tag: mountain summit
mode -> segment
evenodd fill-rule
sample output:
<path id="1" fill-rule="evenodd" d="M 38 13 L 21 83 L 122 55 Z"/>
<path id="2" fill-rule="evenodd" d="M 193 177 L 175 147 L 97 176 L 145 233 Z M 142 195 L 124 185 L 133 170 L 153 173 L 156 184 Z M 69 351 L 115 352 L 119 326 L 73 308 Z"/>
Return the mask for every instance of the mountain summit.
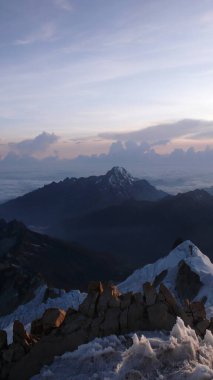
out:
<path id="1" fill-rule="evenodd" d="M 15 218 L 20 220 L 29 225 L 40 226 L 48 226 L 50 231 L 53 224 L 55 226 L 67 218 L 71 218 L 81 216 L 108 206 L 117 205 L 125 201 L 132 199 L 137 200 L 156 201 L 165 197 L 167 194 L 162 191 L 158 190 L 153 186 L 149 184 L 146 180 L 134 178 L 123 168 L 118 167 L 114 167 L 104 175 L 98 176 L 92 176 L 85 178 L 68 178 L 57 183 L 54 182 L 30 193 L 10 201 L 0 206 L 0 217 L 10 220 Z"/>

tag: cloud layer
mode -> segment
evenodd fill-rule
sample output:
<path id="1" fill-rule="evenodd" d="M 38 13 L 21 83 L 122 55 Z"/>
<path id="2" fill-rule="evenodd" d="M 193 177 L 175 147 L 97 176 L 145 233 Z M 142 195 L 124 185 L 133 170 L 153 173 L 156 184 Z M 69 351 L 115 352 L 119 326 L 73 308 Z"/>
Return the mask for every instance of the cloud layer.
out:
<path id="1" fill-rule="evenodd" d="M 15 154 L 24 155 L 28 155 L 30 156 L 36 153 L 40 153 L 45 152 L 48 148 L 59 140 L 59 136 L 57 136 L 53 133 L 51 134 L 44 132 L 32 139 L 28 139 L 21 141 L 17 143 L 10 143 L 9 146 L 10 151 L 17 153 Z"/>

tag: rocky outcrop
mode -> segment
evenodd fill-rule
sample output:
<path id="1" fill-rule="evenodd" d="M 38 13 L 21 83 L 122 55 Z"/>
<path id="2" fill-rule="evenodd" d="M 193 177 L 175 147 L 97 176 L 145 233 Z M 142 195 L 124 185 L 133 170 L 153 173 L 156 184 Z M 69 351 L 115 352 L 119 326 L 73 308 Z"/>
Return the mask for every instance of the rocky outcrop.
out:
<path id="1" fill-rule="evenodd" d="M 179 267 L 176 279 L 176 289 L 178 294 L 181 299 L 186 299 L 186 298 L 190 300 L 194 299 L 197 295 L 203 284 L 202 283 L 198 274 L 192 271 L 190 267 L 188 266 L 184 260 L 179 263 Z"/>
<path id="2" fill-rule="evenodd" d="M 38 373 L 42 366 L 51 363 L 55 356 L 63 354 L 66 351 L 71 351 L 77 348 L 81 344 L 85 343 L 97 337 L 103 337 L 112 334 L 124 334 L 136 331 L 145 330 L 154 330 L 158 329 L 170 331 L 175 323 L 178 315 L 184 320 L 186 325 L 193 327 L 198 334 L 203 336 L 207 328 L 213 331 L 213 320 L 209 321 L 206 318 L 205 308 L 203 302 L 192 302 L 186 301 L 183 307 L 177 304 L 176 300 L 169 290 L 161 283 L 158 291 L 149 283 L 144 284 L 144 292 L 120 294 L 118 290 L 114 285 L 110 283 L 104 287 L 100 282 L 92 282 L 89 286 L 87 297 L 81 305 L 78 312 L 70 308 L 67 312 L 54 308 L 46 310 L 42 318 L 32 322 L 30 334 L 26 333 L 22 324 L 17 321 L 14 322 L 13 333 L 13 343 L 7 346 L 7 338 L 4 332 L 0 332 L 0 345 L 1 349 L 0 370 L 0 378 L 12 380 L 26 380 L 35 374 Z"/>

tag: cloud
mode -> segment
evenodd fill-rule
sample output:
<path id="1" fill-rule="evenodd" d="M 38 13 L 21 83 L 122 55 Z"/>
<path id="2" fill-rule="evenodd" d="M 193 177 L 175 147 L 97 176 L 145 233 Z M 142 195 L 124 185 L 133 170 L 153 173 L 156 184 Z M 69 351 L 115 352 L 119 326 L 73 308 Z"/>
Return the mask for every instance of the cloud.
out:
<path id="1" fill-rule="evenodd" d="M 54 0 L 55 5 L 59 8 L 65 11 L 72 11 L 73 8 L 72 5 L 69 0 Z"/>
<path id="2" fill-rule="evenodd" d="M 51 134 L 44 132 L 32 139 L 27 139 L 17 143 L 8 143 L 10 151 L 17 153 L 15 154 L 24 155 L 31 155 L 37 153 L 45 152 L 48 148 L 59 140 L 59 136 L 58 136 L 53 133 Z"/>
<path id="3" fill-rule="evenodd" d="M 187 119 L 176 122 L 156 125 L 152 126 L 136 131 L 132 132 L 118 133 L 108 133 L 100 134 L 100 137 L 122 141 L 127 141 L 129 140 L 139 142 L 145 142 L 151 145 L 159 145 L 168 144 L 171 140 L 175 139 L 184 138 L 185 140 L 190 139 L 195 139 L 203 137 L 204 138 L 209 137 L 213 137 L 213 133 L 212 131 L 213 125 L 213 121 L 196 120 Z"/>
<path id="4" fill-rule="evenodd" d="M 51 40 L 54 36 L 56 32 L 56 28 L 54 23 L 53 22 L 49 22 L 45 24 L 39 29 L 39 30 L 33 33 L 29 34 L 23 38 L 15 41 L 15 45 L 27 45 L 32 44 L 38 42 L 43 42 Z"/>

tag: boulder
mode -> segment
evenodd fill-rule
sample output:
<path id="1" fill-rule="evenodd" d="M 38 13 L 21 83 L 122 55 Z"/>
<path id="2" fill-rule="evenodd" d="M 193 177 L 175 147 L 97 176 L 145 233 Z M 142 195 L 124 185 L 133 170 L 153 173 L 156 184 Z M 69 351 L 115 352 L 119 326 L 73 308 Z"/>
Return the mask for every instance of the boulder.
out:
<path id="1" fill-rule="evenodd" d="M 44 313 L 42 317 L 42 321 L 43 331 L 45 334 L 56 328 L 60 327 L 64 320 L 65 319 L 66 313 L 64 310 L 56 308 L 48 308 Z"/>
<path id="2" fill-rule="evenodd" d="M 153 285 L 150 284 L 152 283 L 147 282 L 143 284 L 143 288 L 145 300 L 146 305 L 149 306 L 155 304 L 157 295 L 156 291 Z"/>

